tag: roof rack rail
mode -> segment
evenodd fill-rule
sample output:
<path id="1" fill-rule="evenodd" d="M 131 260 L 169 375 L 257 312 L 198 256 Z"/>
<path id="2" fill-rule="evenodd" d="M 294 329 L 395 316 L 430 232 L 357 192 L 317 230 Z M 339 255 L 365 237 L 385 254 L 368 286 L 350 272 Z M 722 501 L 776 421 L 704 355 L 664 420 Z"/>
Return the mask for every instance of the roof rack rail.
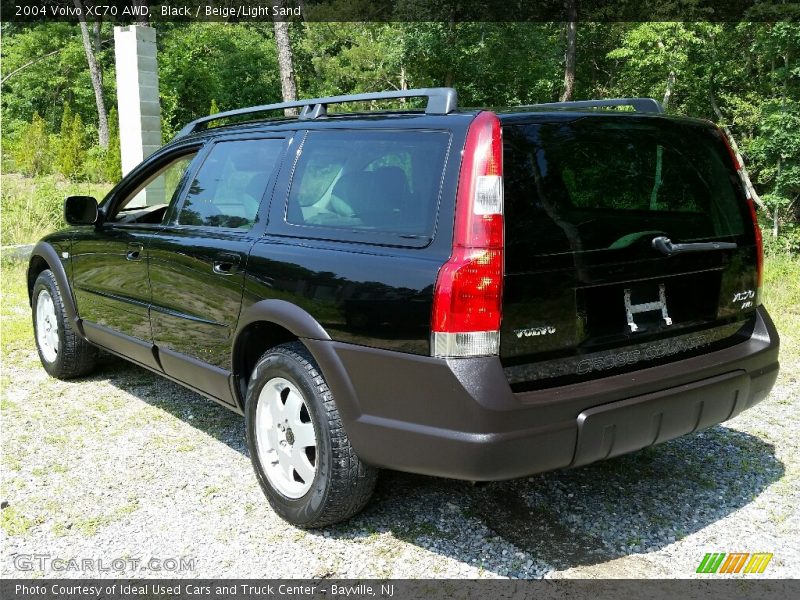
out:
<path id="1" fill-rule="evenodd" d="M 616 98 L 614 99 L 586 100 L 587 101 L 570 101 L 529 105 L 525 105 L 519 108 L 552 108 L 570 110 L 589 108 L 597 108 L 623 106 L 631 106 L 636 112 L 651 113 L 664 113 L 663 108 L 657 100 L 650 98 Z"/>
<path id="2" fill-rule="evenodd" d="M 446 115 L 456 110 L 457 106 L 457 91 L 452 88 L 423 88 L 406 90 L 335 96 L 263 105 L 223 112 L 199 118 L 189 123 L 173 138 L 178 139 L 189 135 L 199 130 L 200 126 L 216 120 L 286 108 L 302 108 L 299 119 L 315 119 L 327 115 L 327 105 L 342 103 L 420 97 L 427 97 L 426 114 Z"/>

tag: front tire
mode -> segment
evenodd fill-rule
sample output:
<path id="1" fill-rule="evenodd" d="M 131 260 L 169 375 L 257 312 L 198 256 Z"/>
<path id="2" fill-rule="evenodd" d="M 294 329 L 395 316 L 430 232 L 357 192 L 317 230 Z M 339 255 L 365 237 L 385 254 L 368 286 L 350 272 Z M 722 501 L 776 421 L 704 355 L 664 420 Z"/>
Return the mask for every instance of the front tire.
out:
<path id="1" fill-rule="evenodd" d="M 367 504 L 375 486 L 378 470 L 363 463 L 355 453 L 344 430 L 333 397 L 316 363 L 301 342 L 279 345 L 263 355 L 254 368 L 246 394 L 246 428 L 249 452 L 260 485 L 276 513 L 291 524 L 304 528 L 322 527 L 351 518 Z"/>
<path id="2" fill-rule="evenodd" d="M 51 270 L 44 270 L 39 275 L 34 284 L 31 303 L 34 332 L 37 350 L 42 364 L 47 373 L 53 377 L 65 380 L 85 375 L 93 371 L 96 365 L 98 352 L 96 348 L 84 340 L 72 326 L 66 314 L 61 293 L 54 275 Z"/>

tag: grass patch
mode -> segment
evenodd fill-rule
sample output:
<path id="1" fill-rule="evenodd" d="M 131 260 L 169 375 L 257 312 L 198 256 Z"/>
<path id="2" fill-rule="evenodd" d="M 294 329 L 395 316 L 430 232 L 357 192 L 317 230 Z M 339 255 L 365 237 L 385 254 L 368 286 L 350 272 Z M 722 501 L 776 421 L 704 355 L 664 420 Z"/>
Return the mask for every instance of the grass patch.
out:
<path id="1" fill-rule="evenodd" d="M 3 264 L 0 270 L 0 315 L 0 344 L 3 359 L 10 359 L 15 353 L 24 352 L 27 356 L 33 348 L 33 332 L 30 309 L 28 302 L 26 276 L 27 264 L 19 262 Z"/>
<path id="2" fill-rule="evenodd" d="M 441 530 L 434 524 L 427 522 L 413 523 L 392 532 L 396 539 L 408 542 L 415 542 L 418 538 L 425 537 L 436 539 L 443 539 L 453 537 L 449 534 Z"/>
<path id="3" fill-rule="evenodd" d="M 42 477 L 47 475 L 51 473 L 65 473 L 69 470 L 65 465 L 57 464 L 54 464 L 43 467 L 36 467 L 31 470 L 31 474 L 36 477 Z"/>
<path id="4" fill-rule="evenodd" d="M 127 403 L 123 399 L 107 394 L 98 398 L 92 399 L 87 402 L 87 406 L 88 406 L 101 413 L 106 413 L 124 408 Z"/>
<path id="5" fill-rule="evenodd" d="M 122 506 L 105 515 L 97 515 L 85 518 L 75 520 L 72 525 L 72 529 L 81 534 L 87 537 L 92 537 L 97 534 L 98 530 L 102 527 L 120 520 L 139 509 L 139 500 L 133 499 Z M 61 529 L 62 532 L 66 530 L 66 526 L 62 524 Z"/>
<path id="6" fill-rule="evenodd" d="M 211 485 L 212 486 L 207 486 L 204 490 L 203 494 L 205 497 L 209 497 L 214 495 L 221 491 L 221 489 L 219 486 Z"/>
<path id="7" fill-rule="evenodd" d="M 89 195 L 101 200 L 111 188 L 111 183 L 74 183 L 54 175 L 33 178 L 14 173 L 3 173 L 2 195 L 0 197 L 0 209 L 2 213 L 2 245 L 9 245 L 33 243 L 45 235 L 64 227 L 63 212 L 63 202 L 65 197 L 71 195 Z"/>
<path id="8" fill-rule="evenodd" d="M 792 372 L 800 372 L 800 259 L 783 255 L 769 256 L 765 262 L 763 298 L 763 302 L 774 320 L 781 337 L 781 359 L 782 369 Z"/>
<path id="9" fill-rule="evenodd" d="M 0 521 L 0 527 L 8 536 L 23 536 L 27 534 L 31 528 L 44 522 L 42 518 L 32 519 L 21 513 L 14 506 L 9 506 L 2 510 Z"/>

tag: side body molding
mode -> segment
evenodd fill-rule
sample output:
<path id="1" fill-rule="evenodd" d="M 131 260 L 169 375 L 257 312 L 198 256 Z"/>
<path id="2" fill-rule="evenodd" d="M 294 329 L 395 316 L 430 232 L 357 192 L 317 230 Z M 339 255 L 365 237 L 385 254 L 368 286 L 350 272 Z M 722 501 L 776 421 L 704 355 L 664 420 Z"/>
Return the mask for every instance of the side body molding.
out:
<path id="1" fill-rule="evenodd" d="M 307 338 L 323 340 L 332 339 L 314 317 L 304 310 L 293 304 L 283 300 L 273 299 L 266 299 L 255 303 L 244 310 L 239 320 L 235 337 L 238 339 L 241 332 L 250 325 L 256 322 L 264 322 L 273 323 L 282 327 L 300 338 Z"/>
<path id="2" fill-rule="evenodd" d="M 37 262 L 37 257 L 45 261 L 53 273 L 61 292 L 65 310 L 72 326 L 85 338 L 85 334 L 77 311 L 76 304 L 70 283 L 61 260 L 56 250 L 49 242 L 39 241 L 33 249 L 29 261 L 27 275 L 29 302 L 32 302 L 32 295 L 35 278 L 31 272 L 32 268 Z"/>

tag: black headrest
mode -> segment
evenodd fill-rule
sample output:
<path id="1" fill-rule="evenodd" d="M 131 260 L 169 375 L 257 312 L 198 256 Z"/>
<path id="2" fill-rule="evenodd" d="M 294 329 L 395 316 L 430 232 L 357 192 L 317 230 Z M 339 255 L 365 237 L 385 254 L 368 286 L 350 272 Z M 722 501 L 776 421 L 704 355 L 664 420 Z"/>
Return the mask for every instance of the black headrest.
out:
<path id="1" fill-rule="evenodd" d="M 407 195 L 409 191 L 408 181 L 405 173 L 400 167 L 394 166 L 386 166 L 376 169 L 374 172 L 375 185 L 384 193 L 389 194 L 391 198 L 401 198 Z"/>
<path id="2" fill-rule="evenodd" d="M 369 210 L 369 206 L 377 200 L 375 197 L 375 172 L 362 171 L 346 174 L 339 178 L 333 188 L 332 193 L 347 204 L 355 214 Z"/>

